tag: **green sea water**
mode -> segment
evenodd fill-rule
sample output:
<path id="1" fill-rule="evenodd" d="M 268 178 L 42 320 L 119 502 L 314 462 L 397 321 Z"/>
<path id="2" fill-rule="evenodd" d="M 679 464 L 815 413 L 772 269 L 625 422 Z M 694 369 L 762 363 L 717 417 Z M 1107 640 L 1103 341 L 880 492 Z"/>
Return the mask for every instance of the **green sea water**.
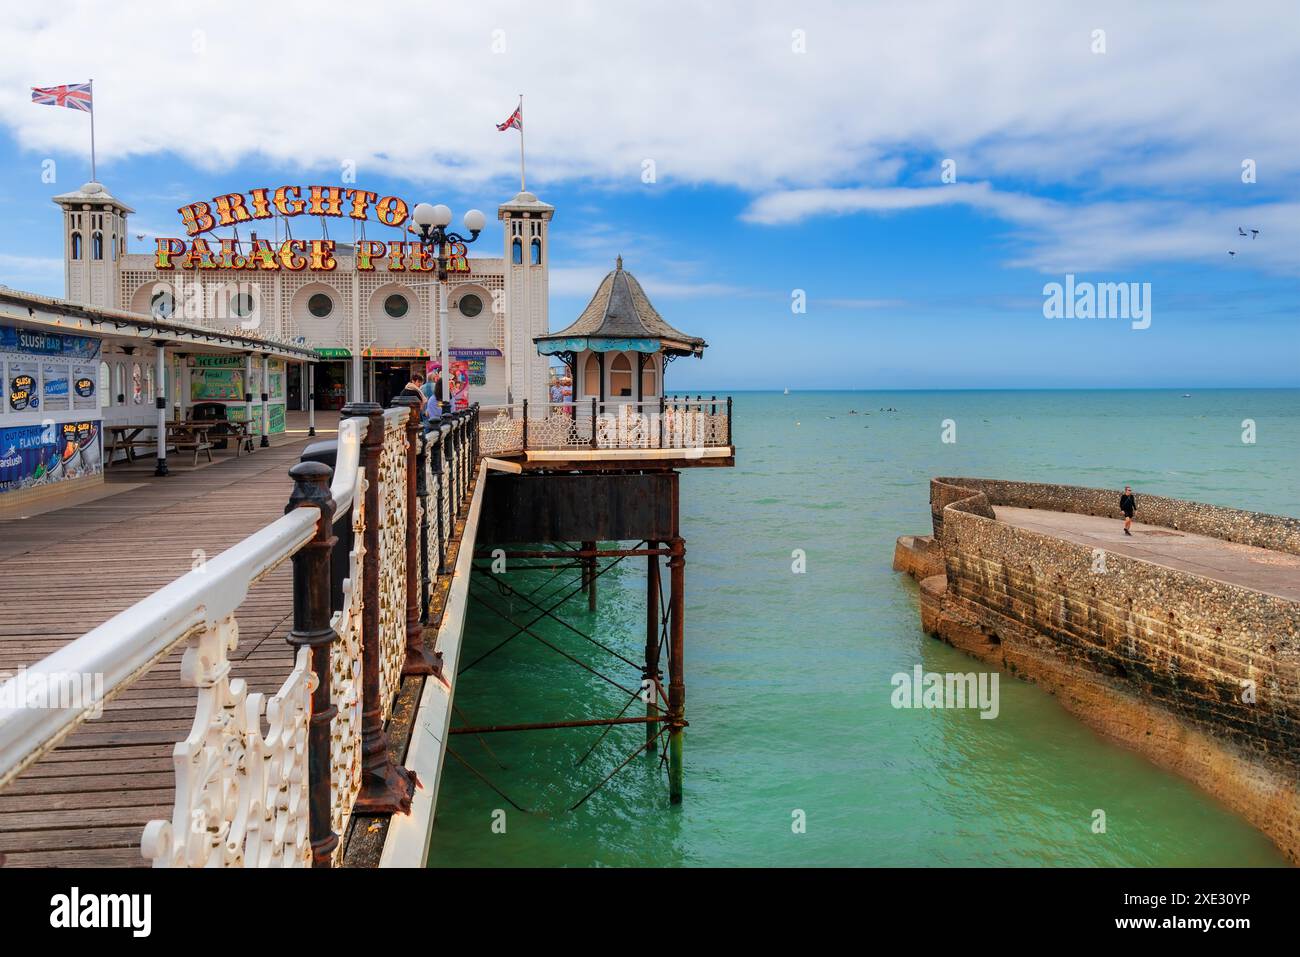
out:
<path id="1" fill-rule="evenodd" d="M 1256 510 L 1299 516 L 1300 391 L 1288 390 L 1141 391 L 737 393 L 735 411 L 736 468 L 691 470 L 682 476 L 682 531 L 687 543 L 685 795 L 681 806 L 671 807 L 659 763 L 640 756 L 575 811 L 567 810 L 645 738 L 642 726 L 615 727 L 586 762 L 576 764 L 600 734 L 598 728 L 452 737 L 452 747 L 477 773 L 448 756 L 430 857 L 431 866 L 770 865 L 1038 866 L 1043 865 L 1281 865 L 1283 858 L 1265 837 L 1188 782 L 1097 736 L 1040 688 L 1002 674 L 999 717 L 984 721 L 975 710 L 902 710 L 890 706 L 891 676 L 920 664 L 929 672 L 984 671 L 989 667 L 925 635 L 919 628 L 915 583 L 889 569 L 896 536 L 929 531 L 928 478 L 942 474 L 1052 481 L 1182 497 Z M 460 675 L 455 723 L 494 724 L 614 715 L 628 701 L 624 693 L 524 634 Z M 591 615 L 580 595 L 561 607 L 562 617 L 636 661 L 644 644 L 645 559 L 628 559 L 600 578 L 600 609 Z M 639 672 L 545 619 L 533 628 L 540 636 L 626 686 L 637 687 Z M 469 663 L 515 630 L 486 606 L 473 602 L 462 663 Z M 505 580 L 539 599 L 576 577 L 516 571 Z M 511 604 L 482 573 L 474 591 L 501 610 Z M 806 552 L 806 573 L 791 573 L 793 550 Z M 956 423 L 956 443 L 940 441 L 947 419 Z M 534 617 L 516 597 L 512 614 L 522 622 Z M 1094 811 L 1105 811 L 1105 833 L 1093 833 Z M 1254 421 L 1256 442 L 1242 442 L 1246 419 Z M 801 834 L 792 825 L 799 811 L 807 824 Z M 515 810 L 485 779 L 525 810 Z"/>

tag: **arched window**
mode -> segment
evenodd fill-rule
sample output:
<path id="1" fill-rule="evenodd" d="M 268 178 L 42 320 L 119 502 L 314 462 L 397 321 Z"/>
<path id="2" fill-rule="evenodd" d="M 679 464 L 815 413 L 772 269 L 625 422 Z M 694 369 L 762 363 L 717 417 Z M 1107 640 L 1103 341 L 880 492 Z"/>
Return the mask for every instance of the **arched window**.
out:
<path id="1" fill-rule="evenodd" d="M 611 365 L 610 378 L 610 397 L 629 397 L 633 395 L 633 374 L 630 360 L 626 353 L 617 353 L 614 357 Z"/>
<path id="2" fill-rule="evenodd" d="M 103 233 L 96 231 L 92 237 L 92 258 L 95 260 L 102 260 L 104 251 L 103 246 Z"/>
<path id="3" fill-rule="evenodd" d="M 98 372 L 98 387 L 101 408 L 106 408 L 112 405 L 112 376 L 111 369 L 108 363 L 101 360 Z"/>
<path id="4" fill-rule="evenodd" d="M 519 239 L 515 239 L 512 244 L 512 262 L 515 264 L 522 264 L 522 244 Z"/>
<path id="5" fill-rule="evenodd" d="M 649 399 L 657 396 L 656 370 L 657 365 L 655 356 L 646 355 L 642 372 L 642 399 Z"/>
<path id="6" fill-rule="evenodd" d="M 82 242 L 81 233 L 74 231 L 71 237 L 71 258 L 74 260 L 80 260 L 82 257 Z"/>
<path id="7" fill-rule="evenodd" d="M 149 402 L 153 400 L 154 396 L 154 368 L 152 364 L 144 366 L 144 378 L 143 397 L 144 401 Z"/>
<path id="8" fill-rule="evenodd" d="M 590 397 L 598 397 L 600 393 L 600 372 L 596 354 L 588 354 L 584 367 L 583 376 L 583 395 Z"/>
<path id="9" fill-rule="evenodd" d="M 534 265 L 540 265 L 542 261 L 541 254 L 541 244 L 540 239 L 533 239 L 531 243 L 531 263 Z"/>

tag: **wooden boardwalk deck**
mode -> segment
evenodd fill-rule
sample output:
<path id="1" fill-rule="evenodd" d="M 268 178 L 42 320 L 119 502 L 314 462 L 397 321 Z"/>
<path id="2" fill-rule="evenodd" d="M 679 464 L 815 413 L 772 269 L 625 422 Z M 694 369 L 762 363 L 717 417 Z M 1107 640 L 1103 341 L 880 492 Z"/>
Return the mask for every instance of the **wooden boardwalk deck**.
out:
<path id="1" fill-rule="evenodd" d="M 190 570 L 199 549 L 209 559 L 282 514 L 292 487 L 287 472 L 309 439 L 300 434 L 279 437 L 271 448 L 240 456 L 218 453 L 214 465 L 183 470 L 161 480 L 142 470 L 109 471 L 110 481 L 146 484 L 83 503 L 21 519 L 0 520 L 0 671 L 30 665 Z M 145 822 L 155 818 L 170 819 L 173 794 L 172 748 L 187 734 L 194 716 L 195 690 L 179 685 L 179 648 L 110 702 L 99 719 L 90 721 L 0 793 L 0 850 L 6 866 L 145 866 L 138 847 Z M 234 671 L 254 691 L 275 692 L 291 668 L 291 651 L 284 639 L 291 625 L 291 563 L 287 562 L 252 589 L 240 613 L 241 638 Z"/>

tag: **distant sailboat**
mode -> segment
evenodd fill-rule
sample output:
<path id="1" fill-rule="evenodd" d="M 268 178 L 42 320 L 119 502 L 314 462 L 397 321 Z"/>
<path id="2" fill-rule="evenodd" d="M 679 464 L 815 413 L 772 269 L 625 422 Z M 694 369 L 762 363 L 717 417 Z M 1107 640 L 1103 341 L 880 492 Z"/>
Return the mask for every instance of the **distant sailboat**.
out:
<path id="1" fill-rule="evenodd" d="M 790 394 L 790 390 L 786 387 L 784 390 L 784 395 L 788 395 Z"/>

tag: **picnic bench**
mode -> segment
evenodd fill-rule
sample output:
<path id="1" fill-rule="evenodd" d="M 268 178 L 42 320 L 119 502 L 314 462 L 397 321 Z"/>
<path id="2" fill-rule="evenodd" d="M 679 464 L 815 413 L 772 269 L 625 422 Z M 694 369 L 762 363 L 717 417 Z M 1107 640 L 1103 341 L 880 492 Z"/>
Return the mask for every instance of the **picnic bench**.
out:
<path id="1" fill-rule="evenodd" d="M 206 453 L 208 462 L 212 461 L 211 449 L 213 445 L 209 434 L 216 423 L 208 421 L 169 421 L 167 425 L 167 447 L 178 452 L 193 452 L 193 464 L 197 466 L 199 454 Z M 153 424 L 105 425 L 105 431 L 110 437 L 105 458 L 106 467 L 112 467 L 117 451 L 124 451 L 128 462 L 135 462 L 135 449 L 157 450 L 156 438 L 140 438 L 141 433 L 149 429 L 157 429 Z M 251 446 L 251 437 L 246 427 L 231 430 L 237 437 L 236 452 L 238 457 L 240 445 L 246 442 Z M 240 427 L 244 423 L 229 423 Z"/>
<path id="2" fill-rule="evenodd" d="M 154 425 L 135 425 L 105 425 L 104 429 L 110 438 L 105 457 L 105 466 L 110 468 L 118 451 L 124 451 L 128 462 L 135 462 L 135 449 L 140 448 L 156 449 L 157 443 L 153 438 L 141 439 L 139 435 L 147 429 L 154 428 Z"/>
<path id="3" fill-rule="evenodd" d="M 193 451 L 193 465 L 197 466 L 199 453 L 206 453 L 208 462 L 212 462 L 212 445 L 209 435 L 214 423 L 208 422 L 169 422 L 167 426 L 167 441 L 177 452 Z"/>

